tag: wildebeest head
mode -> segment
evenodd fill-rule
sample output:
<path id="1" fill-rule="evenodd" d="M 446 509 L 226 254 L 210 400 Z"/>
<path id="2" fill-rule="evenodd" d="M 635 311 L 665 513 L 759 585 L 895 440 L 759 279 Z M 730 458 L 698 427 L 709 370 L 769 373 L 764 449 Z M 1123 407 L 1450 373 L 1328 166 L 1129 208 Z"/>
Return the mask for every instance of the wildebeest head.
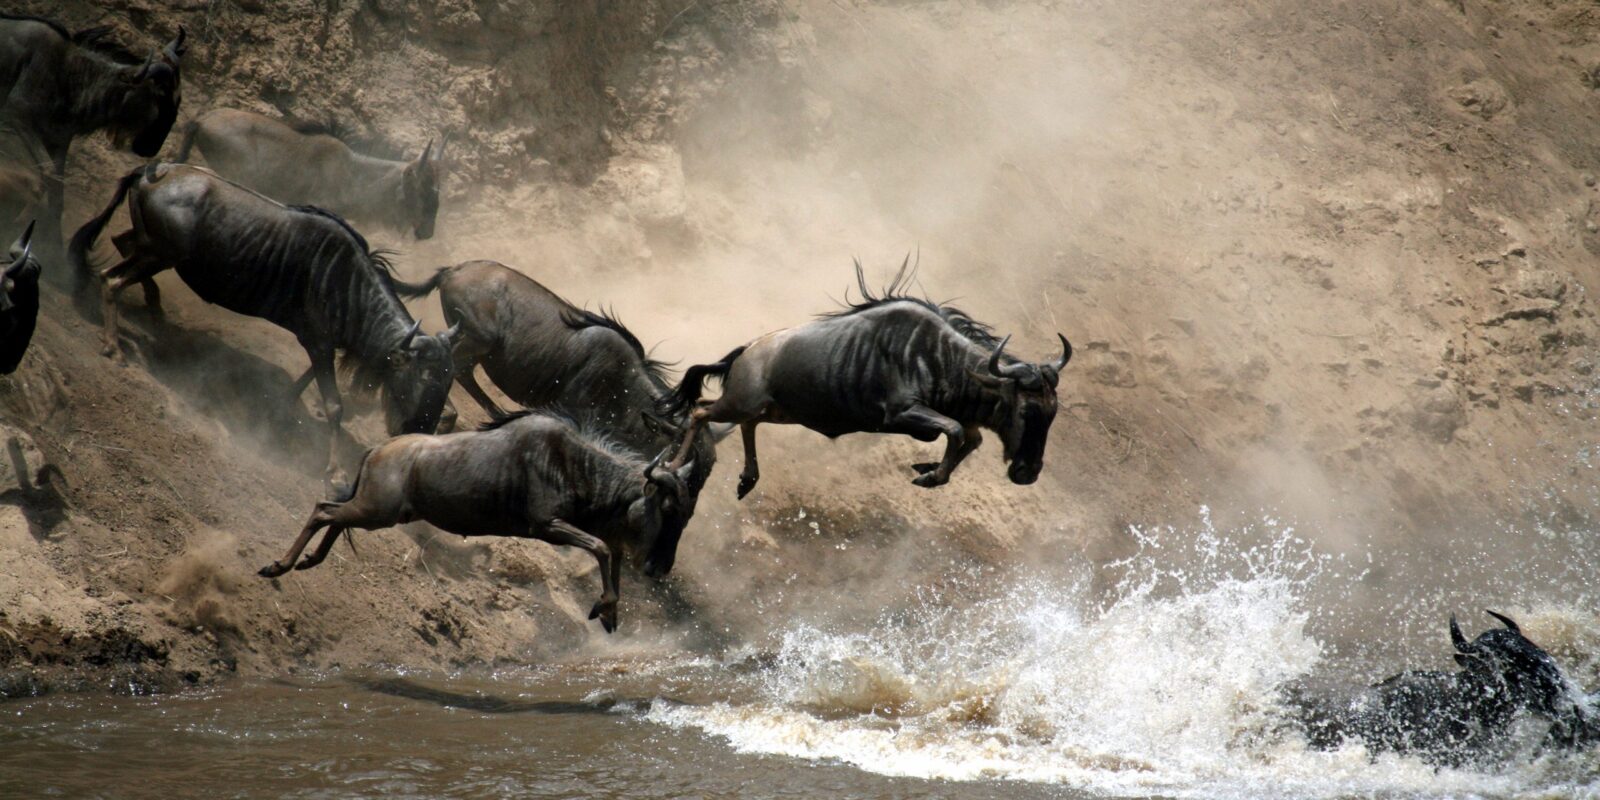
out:
<path id="1" fill-rule="evenodd" d="M 151 53 L 142 65 L 123 76 L 129 90 L 122 95 L 121 105 L 114 117 L 116 121 L 112 129 L 112 140 L 117 147 L 126 146 L 138 156 L 148 158 L 157 156 L 176 119 L 181 102 L 180 65 L 185 50 L 186 31 L 181 25 L 175 38 L 165 46 Z"/>
<path id="2" fill-rule="evenodd" d="M 11 247 L 8 254 L 9 262 L 4 268 L 0 268 L 0 313 L 8 312 L 14 307 L 13 292 L 20 285 L 37 282 L 41 267 L 37 259 L 31 256 L 31 239 L 35 223 L 30 222 L 26 230 Z"/>
<path id="3" fill-rule="evenodd" d="M 419 335 L 420 324 L 418 320 L 389 355 L 389 370 L 385 377 L 385 413 L 389 431 L 393 436 L 405 433 L 433 433 L 437 427 L 453 376 L 452 346 L 460 331 L 459 324 L 438 335 Z"/>
<path id="4" fill-rule="evenodd" d="M 695 462 L 691 460 L 674 471 L 662 465 L 669 453 L 663 452 L 644 468 L 644 484 L 642 494 L 629 508 L 629 523 L 639 535 L 641 541 L 654 544 L 664 528 L 687 518 L 693 514 L 696 497 L 687 484 L 694 471 Z"/>
<path id="5" fill-rule="evenodd" d="M 1492 611 L 1485 612 L 1502 622 L 1504 627 L 1486 631 L 1470 642 L 1465 638 L 1453 614 L 1450 620 L 1450 633 L 1456 651 L 1455 660 L 1464 668 L 1466 681 L 1476 691 L 1499 694 L 1502 701 L 1514 709 L 1522 709 L 1563 721 L 1578 722 L 1577 716 L 1586 716 L 1586 710 L 1578 707 L 1582 700 L 1550 655 L 1523 635 L 1517 623 L 1508 617 Z"/>
<path id="6" fill-rule="evenodd" d="M 995 428 L 1003 440 L 1003 457 L 1009 463 L 1008 476 L 1013 483 L 1024 485 L 1033 483 L 1041 471 L 1048 432 L 1057 411 L 1056 389 L 1060 373 L 1072 356 L 1072 347 L 1063 335 L 1057 334 L 1063 348 L 1061 357 L 1055 362 L 1037 364 L 1017 361 L 1004 362 L 1004 349 L 1010 337 L 1000 341 L 988 360 L 986 371 L 972 371 L 972 376 L 987 392 L 998 393 L 999 401 Z"/>
<path id="7" fill-rule="evenodd" d="M 418 158 L 407 165 L 402 172 L 400 203 L 405 224 L 411 227 L 418 240 L 432 237 L 439 203 L 440 163 L 448 138 L 446 137 L 435 151 L 431 138 Z"/>

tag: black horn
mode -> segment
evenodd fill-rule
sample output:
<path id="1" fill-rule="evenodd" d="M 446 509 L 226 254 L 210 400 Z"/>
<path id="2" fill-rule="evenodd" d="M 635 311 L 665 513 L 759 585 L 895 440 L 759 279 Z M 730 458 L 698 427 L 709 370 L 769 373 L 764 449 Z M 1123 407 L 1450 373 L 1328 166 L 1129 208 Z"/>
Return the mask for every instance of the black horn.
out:
<path id="1" fill-rule="evenodd" d="M 1062 354 L 1058 361 L 1051 365 L 1054 369 L 1058 371 L 1064 368 L 1071 359 L 1073 351 L 1071 344 L 1064 335 L 1059 333 L 1057 334 L 1062 346 Z"/>
<path id="2" fill-rule="evenodd" d="M 991 374 L 998 377 L 1010 379 L 1018 379 L 1026 376 L 1029 368 L 1025 365 L 1020 364 L 1002 365 L 1001 360 L 1004 348 L 1009 341 L 1009 334 L 998 343 L 989 360 L 988 367 Z"/>
<path id="3" fill-rule="evenodd" d="M 168 58 L 176 63 L 186 52 L 186 28 L 180 24 L 175 39 L 167 45 L 165 49 L 165 53 Z"/>
<path id="4" fill-rule="evenodd" d="M 1450 619 L 1450 630 L 1452 642 L 1456 650 L 1462 653 L 1470 653 L 1474 652 L 1475 648 L 1465 637 L 1460 628 L 1457 619 L 1452 612 Z"/>
<path id="5" fill-rule="evenodd" d="M 418 164 L 426 165 L 429 161 L 433 146 L 433 140 L 431 136 L 426 144 L 422 153 L 418 160 Z"/>
<path id="6" fill-rule="evenodd" d="M 1502 623 L 1509 630 L 1520 635 L 1522 632 L 1519 625 L 1512 619 L 1495 611 L 1486 609 L 1485 613 L 1493 617 Z"/>
<path id="7" fill-rule="evenodd" d="M 25 267 L 31 252 L 31 241 L 36 221 L 31 221 L 18 241 L 22 248 L 22 254 L 5 270 L 5 275 L 8 277 L 19 272 Z"/>
<path id="8" fill-rule="evenodd" d="M 421 320 L 416 320 L 407 332 L 400 344 L 400 349 L 405 349 L 410 348 L 421 327 Z"/>

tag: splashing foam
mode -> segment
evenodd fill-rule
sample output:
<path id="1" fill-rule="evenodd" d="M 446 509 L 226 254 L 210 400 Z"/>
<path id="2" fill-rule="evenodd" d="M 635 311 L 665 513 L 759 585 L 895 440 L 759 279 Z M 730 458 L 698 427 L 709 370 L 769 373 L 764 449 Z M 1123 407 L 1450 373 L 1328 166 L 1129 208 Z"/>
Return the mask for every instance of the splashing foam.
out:
<path id="1" fill-rule="evenodd" d="M 1383 755 L 1374 760 L 1359 744 L 1328 752 L 1308 750 L 1279 698 L 1284 685 L 1309 675 L 1323 658 L 1323 647 L 1306 631 L 1310 617 L 1301 598 L 1315 579 L 1344 578 L 1344 562 L 1317 554 L 1291 530 L 1267 519 L 1268 541 L 1256 547 L 1234 549 L 1206 517 L 1199 532 L 1133 530 L 1140 551 L 1117 566 L 1123 576 L 1104 602 L 1095 603 L 1087 581 L 1028 579 L 1006 583 L 976 574 L 965 581 L 982 599 L 955 609 L 930 592 L 911 610 L 883 616 L 868 632 L 838 632 L 800 624 L 783 633 L 774 666 L 754 679 L 756 702 L 688 706 L 658 702 L 647 717 L 665 725 L 698 729 L 724 738 L 739 751 L 843 762 L 881 774 L 958 780 L 1001 779 L 1059 783 L 1109 795 L 1158 793 L 1186 797 L 1254 797 L 1269 785 L 1277 797 L 1332 797 L 1369 793 L 1514 795 L 1523 787 L 1573 781 L 1572 766 L 1542 760 L 1509 775 L 1437 770 L 1415 759 Z M 1182 571 L 1163 569 L 1158 563 L 1184 563 Z"/>

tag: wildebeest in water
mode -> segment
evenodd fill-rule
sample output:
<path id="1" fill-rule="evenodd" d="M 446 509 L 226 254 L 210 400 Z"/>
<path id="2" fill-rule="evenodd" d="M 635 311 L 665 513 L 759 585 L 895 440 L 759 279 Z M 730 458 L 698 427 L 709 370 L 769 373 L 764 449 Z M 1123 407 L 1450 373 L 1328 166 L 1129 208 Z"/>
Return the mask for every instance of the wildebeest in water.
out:
<path id="1" fill-rule="evenodd" d="M 480 364 L 491 381 L 517 403 L 530 407 L 554 407 L 580 418 L 636 452 L 659 453 L 679 443 L 684 432 L 684 414 L 660 414 L 657 407 L 672 396 L 663 365 L 649 356 L 639 339 L 612 315 L 581 310 L 519 271 L 493 261 L 474 261 L 439 269 L 429 280 L 416 284 L 396 283 L 402 296 L 420 296 L 437 289 L 446 324 L 460 327 L 454 350 L 454 377 L 493 419 L 504 414 L 475 379 L 474 368 Z M 673 567 L 677 543 L 717 459 L 711 433 L 702 429 L 693 442 L 692 470 L 686 479 L 689 499 L 684 512 L 671 520 L 646 558 L 645 574 L 659 578 Z"/>
<path id="2" fill-rule="evenodd" d="M 855 276 L 864 299 L 805 325 L 771 333 L 735 350 L 715 364 L 689 367 L 672 402 L 679 410 L 695 404 L 687 436 L 674 464 L 683 459 L 700 427 L 710 422 L 739 423 L 746 457 L 737 492 L 742 499 L 759 480 L 755 431 L 760 422 L 799 424 L 830 437 L 859 432 L 907 434 L 921 441 L 947 438 L 942 461 L 914 464 L 917 486 L 938 487 L 982 441 L 981 427 L 999 433 L 1010 479 L 1016 484 L 1033 484 L 1041 470 L 1048 431 L 1057 412 L 1056 386 L 1073 350 L 1065 337 L 1057 333 L 1063 351 L 1056 361 L 1035 364 L 1021 361 L 1003 352 L 1009 338 L 997 340 L 988 327 L 955 308 L 902 294 L 911 280 L 905 264 L 880 297 L 869 291 L 858 261 Z M 704 377 L 722 377 L 723 393 L 713 402 L 698 401 Z"/>
<path id="3" fill-rule="evenodd" d="M 451 330 L 435 336 L 423 335 L 395 292 L 387 263 L 358 233 L 337 216 L 313 207 L 288 207 L 192 165 L 152 164 L 122 177 L 110 204 L 75 233 L 69 250 L 79 273 L 88 273 L 88 251 L 126 196 L 134 226 L 115 238 L 124 258 L 103 272 L 104 354 L 119 358 L 117 296 L 122 289 L 172 267 L 200 298 L 238 313 L 267 319 L 294 334 L 312 361 L 308 377 L 297 383 L 297 394 L 313 376 L 320 390 L 330 432 L 328 476 L 331 483 L 342 480 L 333 445 L 342 421 L 342 405 L 336 383 L 335 359 L 340 350 L 355 373 L 357 386 L 382 386 L 388 429 L 393 434 L 434 431 L 451 384 Z"/>
<path id="4" fill-rule="evenodd" d="M 1511 733 L 1517 717 L 1527 713 L 1550 723 L 1542 744 L 1545 749 L 1572 749 L 1600 743 L 1600 712 L 1595 699 L 1576 687 L 1547 652 L 1526 637 L 1516 622 L 1503 614 L 1487 611 L 1503 625 L 1467 641 L 1453 614 L 1450 620 L 1450 634 L 1460 671 L 1411 670 L 1394 675 L 1345 702 L 1331 701 L 1299 695 L 1290 699 L 1299 707 L 1306 734 L 1313 747 L 1328 748 L 1354 738 L 1373 750 L 1415 754 L 1431 762 L 1454 765 L 1495 758 Z"/>
<path id="5" fill-rule="evenodd" d="M 8 265 L 0 269 L 0 374 L 10 374 L 17 369 L 34 333 L 39 306 L 39 288 L 40 264 L 31 254 L 34 225 L 31 221 L 23 234 L 10 249 Z"/>
<path id="6" fill-rule="evenodd" d="M 329 132 L 303 125 L 297 126 L 260 114 L 236 109 L 211 110 L 187 126 L 176 161 L 185 162 L 197 145 L 208 166 L 222 176 L 287 204 L 313 204 L 353 220 L 411 231 L 418 240 L 433 236 L 439 201 L 440 168 L 445 142 L 435 150 L 431 140 L 413 161 L 396 161 L 358 154 Z"/>
<path id="7" fill-rule="evenodd" d="M 0 228 L 19 227 L 29 211 L 43 202 L 44 208 L 35 212 L 39 224 L 38 247 L 53 258 L 60 255 L 62 244 L 61 218 L 67 154 L 73 139 L 101 130 L 109 131 L 114 144 L 147 158 L 157 155 L 178 113 L 181 100 L 180 63 L 185 51 L 185 30 L 180 26 L 174 39 L 146 56 L 138 56 L 109 40 L 109 27 L 96 27 L 72 33 L 51 20 L 0 13 L 0 147 Z"/>
<path id="8" fill-rule="evenodd" d="M 620 569 L 626 546 L 646 546 L 673 517 L 684 512 L 687 490 L 683 482 L 693 469 L 692 463 L 673 472 L 658 465 L 666 453 L 651 462 L 562 416 L 524 411 L 488 423 L 478 431 L 445 435 L 411 435 L 396 438 L 367 452 L 349 494 L 343 500 L 320 503 L 284 557 L 258 571 L 263 577 L 278 577 L 292 568 L 307 569 L 323 562 L 340 534 L 352 528 L 377 529 L 420 520 L 461 536 L 493 535 L 529 538 L 588 550 L 598 562 L 603 594 L 588 614 L 610 632 L 616 629 Z M 311 537 L 322 528 L 328 528 L 315 551 L 296 563 Z"/>

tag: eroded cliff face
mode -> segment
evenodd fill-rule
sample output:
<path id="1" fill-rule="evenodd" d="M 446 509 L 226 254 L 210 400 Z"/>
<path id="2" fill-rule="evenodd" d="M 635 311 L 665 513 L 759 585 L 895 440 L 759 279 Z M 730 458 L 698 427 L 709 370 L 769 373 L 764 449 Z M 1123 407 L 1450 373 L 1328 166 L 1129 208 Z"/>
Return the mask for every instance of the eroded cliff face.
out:
<path id="1" fill-rule="evenodd" d="M 12 573 L 0 573 L 0 630 L 13 676 L 96 675 L 127 663 L 164 678 L 382 662 L 438 666 L 755 641 L 785 618 L 868 616 L 966 567 L 1092 571 L 1131 550 L 1127 525 L 1195 527 L 1202 507 L 1241 545 L 1257 534 L 1238 520 L 1287 519 L 1320 548 L 1374 564 L 1358 584 L 1329 590 L 1318 636 L 1359 638 L 1375 624 L 1401 629 L 1516 580 L 1516 601 L 1537 607 L 1593 577 L 1595 313 L 1599 152 L 1591 20 L 1579 2 L 1534 7 L 1374 0 L 1325 9 L 1274 0 L 1228 3 L 843 3 L 829 2 L 23 3 L 75 26 L 111 23 L 130 44 L 151 46 L 185 23 L 196 41 L 186 66 L 184 119 L 220 104 L 337 123 L 361 149 L 398 156 L 448 132 L 450 175 L 438 236 L 424 243 L 377 231 L 410 278 L 470 257 L 510 262 L 579 303 L 609 303 L 666 358 L 704 364 L 763 331 L 802 322 L 847 288 L 852 255 L 880 282 L 911 252 L 925 289 L 1012 334 L 1018 352 L 1043 359 L 1061 330 L 1076 343 L 1041 482 L 1027 489 L 1006 484 L 993 440 L 936 493 L 908 485 L 920 444 L 763 429 L 764 480 L 748 501 L 732 502 L 740 451 L 730 442 L 667 588 L 627 578 L 623 635 L 607 639 L 581 618 L 596 587 L 586 559 L 527 542 L 455 543 L 422 526 L 358 537 L 360 550 L 274 584 L 251 575 L 285 546 L 316 498 L 321 428 L 307 407 L 278 402 L 305 357 L 283 331 L 200 305 L 168 274 L 170 324 L 129 323 L 140 353 L 128 370 L 103 362 L 70 299 L 51 293 L 35 350 L 15 377 L 0 379 L 2 413 L 61 471 L 66 508 L 46 513 L 0 502 Z M 134 162 L 91 141 L 74 151 L 68 226 L 105 201 L 109 180 Z M 110 657 L 46 642 L 139 642 Z M 356 424 L 349 457 L 380 436 L 371 420 Z M 435 327 L 437 303 L 412 304 Z"/>

